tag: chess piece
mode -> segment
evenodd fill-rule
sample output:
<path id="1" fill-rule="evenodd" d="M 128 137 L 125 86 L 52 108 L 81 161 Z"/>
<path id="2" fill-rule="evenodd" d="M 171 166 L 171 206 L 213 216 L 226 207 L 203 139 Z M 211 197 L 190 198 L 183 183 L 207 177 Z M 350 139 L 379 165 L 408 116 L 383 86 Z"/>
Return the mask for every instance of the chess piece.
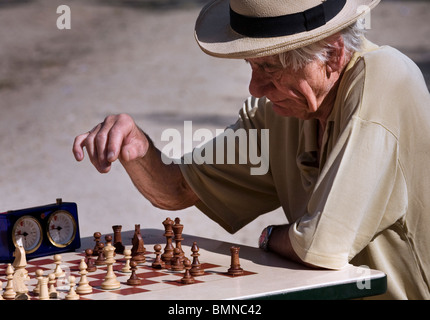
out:
<path id="1" fill-rule="evenodd" d="M 191 266 L 191 261 L 187 258 L 185 258 L 183 263 L 184 265 L 185 271 L 184 276 L 181 280 L 182 283 L 185 284 L 191 284 L 195 282 L 195 281 L 190 272 Z"/>
<path id="2" fill-rule="evenodd" d="M 240 267 L 239 256 L 240 247 L 233 246 L 230 248 L 231 256 L 231 267 L 229 268 L 227 273 L 230 275 L 235 276 L 244 274 L 243 273 L 243 269 Z"/>
<path id="3" fill-rule="evenodd" d="M 28 289 L 25 282 L 31 279 L 28 275 L 28 271 L 25 269 L 27 265 L 26 257 L 26 253 L 22 241 L 22 236 L 18 237 L 14 253 L 15 258 L 12 265 L 14 269 L 13 281 L 14 289 L 16 293 L 15 300 L 28 300 L 29 298 L 28 293 Z"/>
<path id="4" fill-rule="evenodd" d="M 33 292 L 35 295 L 39 295 L 40 294 L 41 286 L 41 281 L 43 277 L 43 270 L 41 269 L 37 269 L 35 273 L 37 281 L 37 283 L 33 290 Z"/>
<path id="5" fill-rule="evenodd" d="M 171 261 L 171 269 L 174 271 L 180 271 L 184 270 L 184 266 L 183 261 L 180 256 L 181 252 L 180 248 L 175 248 L 174 251 L 174 256 Z"/>
<path id="6" fill-rule="evenodd" d="M 165 263 L 170 263 L 170 261 L 173 257 L 173 254 L 174 248 L 172 244 L 172 239 L 174 235 L 172 227 L 173 227 L 173 222 L 170 218 L 166 218 L 163 222 L 163 223 L 165 230 L 164 236 L 166 237 L 166 245 L 164 251 L 164 252 L 161 256 L 162 261 L 167 262 Z"/>
<path id="7" fill-rule="evenodd" d="M 15 259 L 12 265 L 15 271 L 16 274 L 19 269 L 19 273 L 23 278 L 23 280 L 30 280 L 27 270 L 25 269 L 27 265 L 26 254 L 25 250 L 22 243 L 22 236 L 17 239 L 17 244 L 15 248 L 14 255 Z"/>
<path id="8" fill-rule="evenodd" d="M 132 272 L 130 268 L 130 261 L 132 257 L 131 254 L 131 250 L 129 249 L 124 249 L 123 254 L 124 252 L 125 264 L 124 266 L 121 270 L 121 272 L 126 273 L 130 273 Z"/>
<path id="9" fill-rule="evenodd" d="M 112 228 L 114 232 L 114 247 L 117 249 L 114 251 L 120 254 L 123 254 L 125 248 L 122 242 L 121 232 L 122 228 L 122 226 L 120 225 L 113 225 Z"/>
<path id="10" fill-rule="evenodd" d="M 87 267 L 86 262 L 85 264 L 85 259 L 81 259 L 81 261 L 79 267 L 81 277 L 77 287 L 76 292 L 80 295 L 88 294 L 92 293 L 93 289 L 92 288 L 89 284 L 89 282 L 86 275 L 88 274 Z"/>
<path id="11" fill-rule="evenodd" d="M 202 268 L 198 258 L 200 254 L 198 253 L 199 249 L 196 242 L 193 242 L 193 245 L 191 249 L 192 253 L 191 255 L 193 258 L 192 266 L 190 272 L 193 277 L 198 276 L 204 275 L 204 271 Z"/>
<path id="12" fill-rule="evenodd" d="M 105 261 L 106 259 L 104 253 L 104 247 L 105 245 L 101 242 L 99 242 L 98 245 L 98 256 L 95 262 L 96 267 L 97 266 L 101 266 L 106 264 Z"/>
<path id="13" fill-rule="evenodd" d="M 94 272 L 97 270 L 97 266 L 95 264 L 93 258 L 92 260 L 93 250 L 91 249 L 86 249 L 85 251 L 86 259 L 85 257 L 85 262 L 87 265 L 87 271 L 90 272 Z"/>
<path id="14" fill-rule="evenodd" d="M 49 298 L 52 299 L 57 299 L 58 297 L 58 293 L 56 290 L 55 286 L 56 282 L 56 278 L 55 273 L 50 273 L 48 276 L 49 292 Z"/>
<path id="15" fill-rule="evenodd" d="M 24 267 L 20 266 L 17 266 L 18 270 L 16 268 L 13 276 L 13 280 L 14 290 L 15 291 L 17 296 L 14 298 L 17 300 L 27 300 L 29 299 L 28 292 L 29 291 L 25 283 L 26 281 L 30 279 L 27 271 Z"/>
<path id="16" fill-rule="evenodd" d="M 144 242 L 140 231 L 140 224 L 136 224 L 135 226 L 135 230 L 134 235 L 132 239 L 132 243 L 133 245 L 131 250 L 132 260 L 137 262 L 138 264 L 143 263 L 147 260 L 146 259 L 144 255 L 146 250 L 144 246 Z"/>
<path id="17" fill-rule="evenodd" d="M 57 280 L 59 278 L 65 277 L 65 272 L 62 270 L 61 265 L 62 261 L 62 256 L 58 254 L 57 254 L 55 255 L 54 256 L 54 262 L 56 265 L 54 272 L 56 276 Z"/>
<path id="18" fill-rule="evenodd" d="M 176 217 L 178 218 L 175 218 L 175 223 L 172 227 L 174 234 L 174 238 L 176 246 L 176 248 L 179 248 L 180 250 L 180 257 L 181 263 L 183 262 L 184 258 L 185 255 L 181 244 L 183 240 L 182 233 L 184 227 L 180 222 L 180 218 Z"/>
<path id="19" fill-rule="evenodd" d="M 42 276 L 39 281 L 39 300 L 48 300 L 50 299 L 49 292 L 48 283 L 49 279 L 48 278 L 43 276 L 43 274 L 42 272 Z"/>
<path id="20" fill-rule="evenodd" d="M 94 236 L 95 245 L 93 251 L 93 256 L 98 256 L 99 254 L 99 245 L 101 237 L 101 233 L 100 232 L 96 232 L 92 235 Z"/>
<path id="21" fill-rule="evenodd" d="M 108 245 L 113 246 L 112 241 L 112 236 L 110 235 L 106 235 L 105 238 L 106 243 L 105 246 Z M 114 251 L 114 256 L 116 256 L 116 251 Z"/>
<path id="22" fill-rule="evenodd" d="M 135 285 L 140 285 L 141 283 L 141 281 L 139 277 L 138 277 L 136 273 L 137 267 L 137 263 L 136 261 L 132 261 L 130 262 L 131 268 L 131 275 L 129 279 L 127 280 L 127 284 L 130 285 L 134 286 Z"/>
<path id="23" fill-rule="evenodd" d="M 14 271 L 12 266 L 9 262 L 6 269 L 6 273 L 7 283 L 3 294 L 3 298 L 7 300 L 11 300 L 15 299 L 16 295 L 16 292 L 14 291 L 13 284 L 13 275 Z"/>
<path id="24" fill-rule="evenodd" d="M 156 244 L 155 246 L 154 244 L 154 249 L 156 256 L 156 257 L 152 264 L 152 268 L 158 269 L 162 269 L 165 268 L 165 262 L 161 260 L 161 250 L 162 248 L 160 244 Z"/>
<path id="25" fill-rule="evenodd" d="M 120 288 L 120 283 L 117 279 L 115 274 L 113 270 L 113 265 L 115 262 L 114 255 L 115 247 L 109 243 L 103 248 L 103 250 L 105 258 L 105 263 L 107 266 L 107 272 L 105 276 L 104 280 L 101 285 L 101 288 L 105 290 L 111 290 Z"/>
<path id="26" fill-rule="evenodd" d="M 76 284 L 76 282 L 75 284 L 76 278 L 73 276 L 69 276 L 69 278 L 70 288 L 68 293 L 65 297 L 65 300 L 79 300 L 80 297 L 76 292 L 74 288 Z"/>

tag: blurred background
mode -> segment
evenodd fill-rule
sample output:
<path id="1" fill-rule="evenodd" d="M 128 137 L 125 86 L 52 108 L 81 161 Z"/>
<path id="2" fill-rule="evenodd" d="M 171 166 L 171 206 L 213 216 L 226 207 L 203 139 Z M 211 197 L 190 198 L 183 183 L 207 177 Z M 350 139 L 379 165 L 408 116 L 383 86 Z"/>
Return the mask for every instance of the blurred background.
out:
<path id="1" fill-rule="evenodd" d="M 205 0 L 0 0 L 0 212 L 54 203 L 56 198 L 78 203 L 81 236 L 90 236 L 96 231 L 112 234 L 112 225 L 121 224 L 124 230 L 132 230 L 138 222 L 142 228 L 163 228 L 162 221 L 167 217 L 180 217 L 185 227 L 184 233 L 255 246 L 262 228 L 270 224 L 287 223 L 281 209 L 265 214 L 232 236 L 194 208 L 173 212 L 156 209 L 137 192 L 122 167 L 117 162 L 109 174 L 99 174 L 86 158 L 81 164 L 75 161 L 71 151 L 74 136 L 91 129 L 111 113 L 130 113 L 141 128 L 151 136 L 158 147 L 162 148 L 161 133 L 168 128 L 175 128 L 182 132 L 185 121 L 192 121 L 193 131 L 200 128 L 221 129 L 235 121 L 239 108 L 248 95 L 249 66 L 239 60 L 226 60 L 210 57 L 201 52 L 194 40 L 193 32 L 195 20 Z M 371 27 L 367 37 L 378 44 L 386 44 L 397 48 L 416 62 L 430 86 L 430 1 L 382 1 L 371 14 Z M 59 30 L 56 25 L 59 5 L 68 5 L 71 10 L 71 29 Z"/>

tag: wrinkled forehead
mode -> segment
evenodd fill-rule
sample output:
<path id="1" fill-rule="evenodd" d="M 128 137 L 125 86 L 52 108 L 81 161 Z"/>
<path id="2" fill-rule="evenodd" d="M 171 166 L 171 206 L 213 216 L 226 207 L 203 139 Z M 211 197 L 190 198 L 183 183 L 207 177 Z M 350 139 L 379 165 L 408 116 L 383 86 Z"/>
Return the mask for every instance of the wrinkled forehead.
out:
<path id="1" fill-rule="evenodd" d="M 260 66 L 277 66 L 281 65 L 280 58 L 279 60 L 279 55 L 275 54 L 277 55 L 263 56 L 265 57 L 249 58 L 244 60 L 252 64 Z"/>

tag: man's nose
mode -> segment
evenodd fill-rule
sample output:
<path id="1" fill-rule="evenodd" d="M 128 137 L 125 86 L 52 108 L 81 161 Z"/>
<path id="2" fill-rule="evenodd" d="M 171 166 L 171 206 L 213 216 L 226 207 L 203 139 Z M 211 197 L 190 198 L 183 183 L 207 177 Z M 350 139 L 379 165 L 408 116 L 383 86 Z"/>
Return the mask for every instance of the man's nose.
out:
<path id="1" fill-rule="evenodd" d="M 274 85 L 269 75 L 268 75 L 264 72 L 260 70 L 253 70 L 249 86 L 249 91 L 251 95 L 257 98 L 260 98 L 267 95 L 270 91 L 274 89 Z"/>

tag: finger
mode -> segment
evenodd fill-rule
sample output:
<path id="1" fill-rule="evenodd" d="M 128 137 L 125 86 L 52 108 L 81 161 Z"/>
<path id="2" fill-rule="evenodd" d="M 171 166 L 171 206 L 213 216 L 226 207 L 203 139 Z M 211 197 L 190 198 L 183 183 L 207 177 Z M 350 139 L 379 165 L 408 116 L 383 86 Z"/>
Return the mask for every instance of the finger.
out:
<path id="1" fill-rule="evenodd" d="M 95 146 L 95 138 L 101 126 L 101 124 L 99 124 L 95 127 L 88 133 L 87 137 L 83 142 L 83 147 L 85 147 L 87 151 L 89 158 L 94 165 L 97 160 L 98 162 L 97 157 L 98 158 Z"/>
<path id="2" fill-rule="evenodd" d="M 84 155 L 83 146 L 85 141 L 89 134 L 89 132 L 82 134 L 77 136 L 74 141 L 72 149 L 72 151 L 76 160 L 78 161 L 82 161 L 84 159 Z"/>
<path id="3" fill-rule="evenodd" d="M 116 161 L 120 154 L 122 148 L 127 145 L 126 141 L 128 137 L 132 131 L 134 126 L 134 121 L 129 116 L 125 115 L 119 115 L 115 120 L 114 124 L 109 132 L 107 146 L 107 160 L 110 162 Z"/>
<path id="4" fill-rule="evenodd" d="M 100 123 L 100 128 L 96 134 L 94 139 L 95 147 L 94 153 L 97 154 L 97 159 L 99 163 L 100 168 L 103 168 L 111 165 L 110 164 L 106 159 L 107 149 L 108 134 L 111 129 L 112 125 L 111 123 L 105 120 L 101 125 Z"/>
<path id="5" fill-rule="evenodd" d="M 97 145 L 97 137 L 102 126 L 102 124 L 99 124 L 91 130 L 88 134 L 87 138 L 83 141 L 83 146 L 86 149 L 91 162 L 94 166 L 99 172 L 104 173 L 108 172 L 110 168 L 104 164 L 100 161 L 100 157 Z"/>

